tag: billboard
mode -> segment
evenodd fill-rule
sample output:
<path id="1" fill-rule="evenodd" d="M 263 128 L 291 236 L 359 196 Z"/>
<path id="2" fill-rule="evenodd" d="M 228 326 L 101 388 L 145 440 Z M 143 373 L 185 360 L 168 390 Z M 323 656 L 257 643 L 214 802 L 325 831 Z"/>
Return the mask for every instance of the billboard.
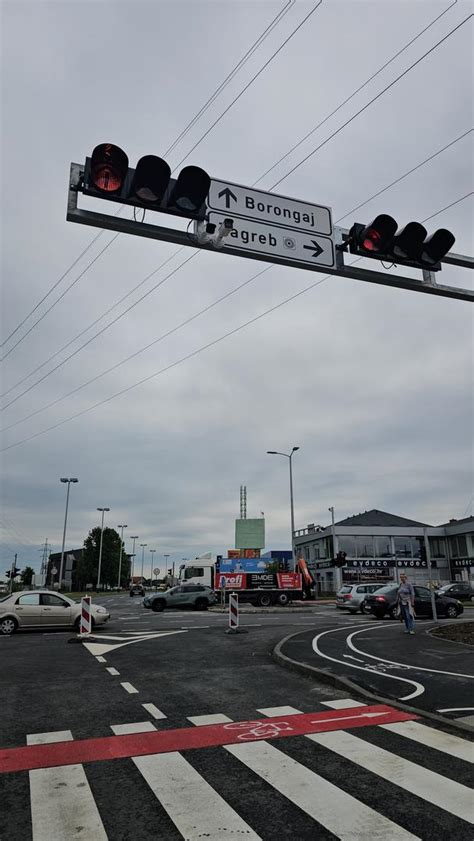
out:
<path id="1" fill-rule="evenodd" d="M 265 520 L 262 518 L 254 519 L 237 519 L 235 522 L 235 545 L 236 549 L 263 549 L 265 545 Z"/>

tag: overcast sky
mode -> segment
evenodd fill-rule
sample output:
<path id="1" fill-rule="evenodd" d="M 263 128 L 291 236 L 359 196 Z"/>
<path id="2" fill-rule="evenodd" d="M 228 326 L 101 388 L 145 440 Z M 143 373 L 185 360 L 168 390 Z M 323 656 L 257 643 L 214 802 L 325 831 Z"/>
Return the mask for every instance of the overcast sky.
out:
<path id="1" fill-rule="evenodd" d="M 2 414 L 3 486 L 0 574 L 18 551 L 19 566 L 39 566 L 44 538 L 60 551 L 66 495 L 60 476 L 80 478 L 71 489 L 67 547 L 78 547 L 98 520 L 97 506 L 110 507 L 106 525 L 128 524 L 127 532 L 156 550 L 156 566 L 209 550 L 223 553 L 234 544 L 234 520 L 239 514 L 239 486 L 248 486 L 248 517 L 265 512 L 267 548 L 290 548 L 288 462 L 265 451 L 300 449 L 294 457 L 295 527 L 328 522 L 331 504 L 338 519 L 373 507 L 433 524 L 472 514 L 473 338 L 470 303 L 276 266 L 149 349 L 62 401 L 64 395 L 131 355 L 260 272 L 266 265 L 219 253 L 200 253 L 52 375 L 19 396 L 194 253 L 163 242 L 104 232 L 3 347 L 2 405 L 14 401 Z M 316 1 L 151 2 L 2 1 L 2 326 L 4 342 L 100 232 L 65 221 L 69 162 L 83 162 L 98 142 L 115 142 L 127 152 L 132 166 L 145 153 L 162 155 L 280 12 L 278 23 L 167 157 L 172 168 L 178 164 L 316 5 Z M 472 18 L 288 177 L 287 172 L 473 12 L 467 0 L 324 0 L 186 160 L 220 178 L 251 185 L 443 11 L 442 16 L 257 185 L 287 195 L 332 207 L 334 220 L 368 222 L 379 212 L 391 213 L 400 223 L 423 219 L 458 201 L 426 224 L 429 230 L 447 226 L 456 236 L 455 252 L 473 254 L 473 195 L 458 202 L 472 190 L 472 133 L 459 140 L 472 126 Z M 173 363 L 320 280 L 317 286 L 208 349 L 72 421 L 67 419 Z M 352 215 L 351 210 L 454 140 L 455 144 Z M 445 266 L 439 282 L 472 288 L 470 271 Z M 169 262 L 101 320 L 101 316 L 170 257 Z M 184 227 L 172 217 L 155 216 L 157 222 Z M 34 328 L 33 324 L 62 295 L 61 299 Z"/>

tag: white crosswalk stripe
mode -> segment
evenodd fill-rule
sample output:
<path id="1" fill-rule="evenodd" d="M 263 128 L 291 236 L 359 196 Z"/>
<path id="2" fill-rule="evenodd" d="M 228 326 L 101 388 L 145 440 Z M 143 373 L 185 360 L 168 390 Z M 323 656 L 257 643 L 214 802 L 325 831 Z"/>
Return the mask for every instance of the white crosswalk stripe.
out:
<path id="1" fill-rule="evenodd" d="M 29 775 L 33 841 L 62 841 L 78 837 L 79 826 L 81 841 L 107 841 L 107 836 L 82 765 L 70 765 L 61 767 L 44 768 L 30 771 Z M 27 737 L 27 745 L 67 741 L 73 738 L 70 731 L 58 731 L 41 734 L 32 734 Z"/>
<path id="2" fill-rule="evenodd" d="M 218 748 L 227 764 L 232 758 L 237 791 L 243 780 L 246 786 L 259 779 L 273 789 L 281 811 L 284 803 L 301 812 L 310 827 L 314 821 L 316 839 L 323 828 L 342 841 L 418 841 L 427 841 L 429 834 L 407 825 L 397 812 L 383 813 L 380 797 L 372 803 L 366 787 L 359 790 L 355 765 L 382 779 L 388 803 L 405 791 L 428 809 L 433 805 L 448 814 L 454 823 L 453 838 L 460 825 L 462 841 L 470 834 L 461 830 L 474 816 L 474 800 L 468 787 L 449 777 L 448 770 L 442 775 L 430 769 L 435 750 L 453 758 L 453 763 L 473 763 L 472 742 L 415 721 L 370 727 L 371 732 L 390 732 L 389 751 L 364 738 L 364 728 L 353 733 L 343 730 L 305 735 L 316 747 L 308 746 L 305 765 L 291 746 L 291 737 L 279 743 L 262 740 L 226 745 Z M 162 812 L 162 819 L 170 820 L 179 834 L 189 841 L 220 841 L 224 838 L 269 839 L 273 829 L 257 815 L 245 811 L 245 819 L 239 813 L 239 801 L 227 802 L 219 775 L 212 776 L 211 766 L 193 760 L 202 748 L 183 755 L 177 751 L 133 757 L 130 763 L 130 793 L 141 776 L 146 783 L 141 796 L 151 799 Z M 87 841 L 107 841 L 133 833 L 133 814 L 129 831 L 121 824 L 117 834 L 110 827 L 115 818 L 114 808 L 102 816 L 103 794 L 95 802 L 94 787 L 100 778 L 93 774 L 88 779 L 82 764 L 29 771 L 32 841 L 67 841 L 77 837 Z M 117 735 L 154 732 L 161 727 L 158 719 L 167 717 L 150 702 L 140 705 L 154 719 L 111 725 L 110 730 Z M 73 740 L 70 730 L 28 735 L 27 745 Z M 300 714 L 301 710 L 287 705 L 257 708 L 255 717 L 277 717 Z M 186 720 L 197 727 L 233 721 L 219 711 L 205 715 L 188 716 Z M 322 753 L 310 760 L 310 754 L 320 748 L 328 749 L 340 767 L 340 774 L 331 776 L 320 761 Z M 342 710 L 366 705 L 348 698 L 321 702 L 322 707 Z M 424 746 L 428 750 L 428 759 L 423 766 L 411 760 Z M 110 798 L 118 796 L 111 785 Z"/>

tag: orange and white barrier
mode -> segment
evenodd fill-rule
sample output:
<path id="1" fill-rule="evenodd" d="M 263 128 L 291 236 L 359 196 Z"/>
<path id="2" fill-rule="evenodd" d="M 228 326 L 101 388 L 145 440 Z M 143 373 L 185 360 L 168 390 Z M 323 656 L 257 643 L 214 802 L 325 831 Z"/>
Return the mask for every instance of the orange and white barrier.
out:
<path id="1" fill-rule="evenodd" d="M 91 633 L 91 596 L 84 596 L 81 600 L 81 613 L 80 632 L 80 636 L 85 636 Z"/>

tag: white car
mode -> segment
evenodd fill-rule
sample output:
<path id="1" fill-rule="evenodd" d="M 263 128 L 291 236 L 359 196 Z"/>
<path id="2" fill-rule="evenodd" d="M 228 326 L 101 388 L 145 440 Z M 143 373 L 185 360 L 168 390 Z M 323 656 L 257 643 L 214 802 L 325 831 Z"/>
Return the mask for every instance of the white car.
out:
<path id="1" fill-rule="evenodd" d="M 45 590 L 16 592 L 0 600 L 0 634 L 9 635 L 18 629 L 41 629 L 50 627 L 79 628 L 81 613 L 81 604 L 74 601 L 62 594 Z M 105 607 L 91 604 L 91 621 L 92 627 L 106 623 L 111 615 Z"/>

